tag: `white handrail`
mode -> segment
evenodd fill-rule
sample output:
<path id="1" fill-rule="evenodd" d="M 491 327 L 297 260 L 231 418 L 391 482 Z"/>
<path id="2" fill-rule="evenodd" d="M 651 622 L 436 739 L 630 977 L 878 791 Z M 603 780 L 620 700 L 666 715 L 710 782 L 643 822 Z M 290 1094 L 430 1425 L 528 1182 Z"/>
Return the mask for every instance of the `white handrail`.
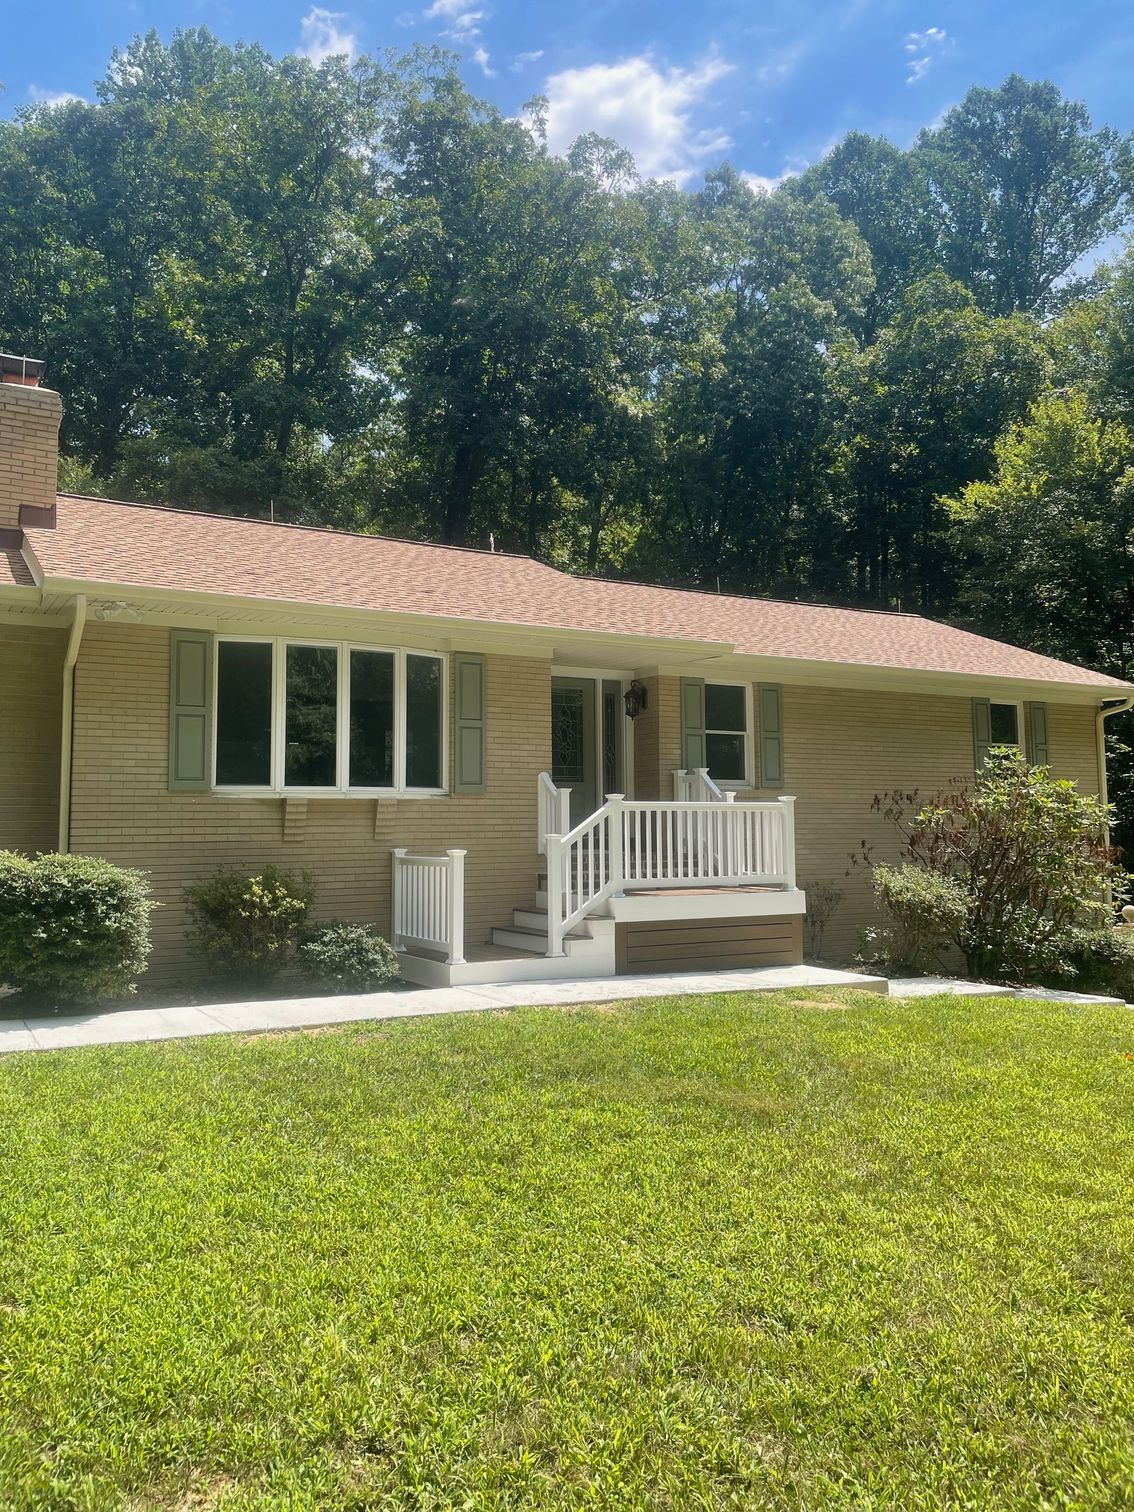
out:
<path id="1" fill-rule="evenodd" d="M 572 788 L 558 788 L 548 772 L 541 772 L 538 778 L 537 791 L 538 813 L 538 853 L 546 856 L 546 838 L 549 833 L 564 834 L 570 827 L 570 799 Z"/>
<path id="2" fill-rule="evenodd" d="M 467 853 L 464 849 L 450 849 L 442 856 L 410 855 L 405 847 L 392 850 L 392 945 L 397 952 L 413 948 L 444 952 L 447 964 L 458 964 L 464 962 L 464 860 Z"/>
<path id="3" fill-rule="evenodd" d="M 636 801 L 613 793 L 599 810 L 564 834 L 549 832 L 544 841 L 547 861 L 548 955 L 563 955 L 563 935 L 610 896 L 621 894 L 625 888 L 754 885 L 794 890 L 796 882 L 793 796 L 769 802 L 735 802 L 731 793 L 719 800 Z"/>

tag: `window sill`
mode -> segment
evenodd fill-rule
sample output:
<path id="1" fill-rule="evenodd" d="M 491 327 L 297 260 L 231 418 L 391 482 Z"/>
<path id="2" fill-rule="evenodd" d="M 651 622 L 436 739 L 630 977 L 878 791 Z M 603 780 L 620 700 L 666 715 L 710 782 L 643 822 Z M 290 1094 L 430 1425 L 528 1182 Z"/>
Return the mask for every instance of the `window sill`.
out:
<path id="1" fill-rule="evenodd" d="M 406 799 L 434 799 L 450 797 L 445 789 L 369 789 L 291 788 L 282 789 L 213 787 L 209 792 L 219 798 L 239 800 L 260 799 L 314 799 L 325 800 L 398 801 Z"/>

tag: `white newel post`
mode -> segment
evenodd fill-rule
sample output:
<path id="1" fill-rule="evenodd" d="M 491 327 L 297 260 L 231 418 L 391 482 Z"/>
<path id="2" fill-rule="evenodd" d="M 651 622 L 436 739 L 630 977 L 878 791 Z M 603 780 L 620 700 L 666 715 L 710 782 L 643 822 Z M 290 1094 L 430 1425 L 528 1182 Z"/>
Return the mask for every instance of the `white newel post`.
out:
<path id="1" fill-rule="evenodd" d="M 447 958 L 447 964 L 459 964 L 464 962 L 464 865 L 467 852 L 463 849 L 447 849 L 450 864 L 449 917 L 449 950 Z"/>
<path id="2" fill-rule="evenodd" d="M 624 812 L 623 808 L 624 794 L 607 794 L 606 800 L 609 807 L 609 830 L 608 853 L 609 883 L 614 896 L 621 898 L 624 894 L 625 881 L 624 852 Z"/>
<path id="3" fill-rule="evenodd" d="M 547 868 L 548 938 L 548 957 L 563 956 L 563 921 L 565 914 L 563 893 L 562 834 L 547 834 L 545 857 Z"/>
<path id="4" fill-rule="evenodd" d="M 395 951 L 404 953 L 405 947 L 401 940 L 403 929 L 403 895 L 404 877 L 401 863 L 407 852 L 407 848 L 395 848 L 392 852 L 392 894 L 391 905 L 392 945 Z"/>
<path id="5" fill-rule="evenodd" d="M 782 813 L 782 839 L 784 852 L 785 886 L 789 889 L 796 889 L 796 879 L 795 828 L 794 810 L 795 800 L 794 796 L 781 796 L 778 800 Z"/>
<path id="6" fill-rule="evenodd" d="M 558 796 L 558 809 L 556 829 L 560 836 L 569 833 L 572 827 L 570 819 L 570 801 L 572 788 L 559 789 Z"/>

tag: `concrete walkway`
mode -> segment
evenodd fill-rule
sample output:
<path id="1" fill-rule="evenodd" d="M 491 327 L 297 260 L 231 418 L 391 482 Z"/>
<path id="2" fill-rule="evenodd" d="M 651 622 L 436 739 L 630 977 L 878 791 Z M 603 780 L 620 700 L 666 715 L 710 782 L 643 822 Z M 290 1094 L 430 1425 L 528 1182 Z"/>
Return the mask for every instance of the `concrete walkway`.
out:
<path id="1" fill-rule="evenodd" d="M 888 985 L 890 997 L 911 998 L 940 995 L 962 995 L 972 997 L 1002 997 L 1060 1002 L 1076 1005 L 1133 1006 L 1126 1004 L 1122 998 L 1098 994 L 1080 993 L 1062 989 L 1035 987 L 1010 987 L 939 976 L 926 976 L 909 978 L 891 978 Z"/>
<path id="2" fill-rule="evenodd" d="M 0 1021 L 0 1053 L 183 1038 L 227 1033 L 306 1028 L 368 1020 L 383 1020 L 524 1006 L 589 1003 L 684 994 L 715 994 L 745 990 L 772 991 L 793 988 L 852 987 L 886 994 L 886 979 L 810 965 L 732 971 L 453 987 L 348 996 L 325 996 L 149 1009 L 133 1009 Z"/>

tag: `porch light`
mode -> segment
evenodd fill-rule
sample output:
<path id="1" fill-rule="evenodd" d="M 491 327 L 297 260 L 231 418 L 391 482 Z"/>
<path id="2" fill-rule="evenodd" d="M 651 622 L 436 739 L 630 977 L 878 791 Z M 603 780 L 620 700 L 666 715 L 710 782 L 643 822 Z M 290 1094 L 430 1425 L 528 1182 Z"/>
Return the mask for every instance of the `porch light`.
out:
<path id="1" fill-rule="evenodd" d="M 645 685 L 635 678 L 623 694 L 626 715 L 632 721 L 648 708 L 648 691 Z"/>

